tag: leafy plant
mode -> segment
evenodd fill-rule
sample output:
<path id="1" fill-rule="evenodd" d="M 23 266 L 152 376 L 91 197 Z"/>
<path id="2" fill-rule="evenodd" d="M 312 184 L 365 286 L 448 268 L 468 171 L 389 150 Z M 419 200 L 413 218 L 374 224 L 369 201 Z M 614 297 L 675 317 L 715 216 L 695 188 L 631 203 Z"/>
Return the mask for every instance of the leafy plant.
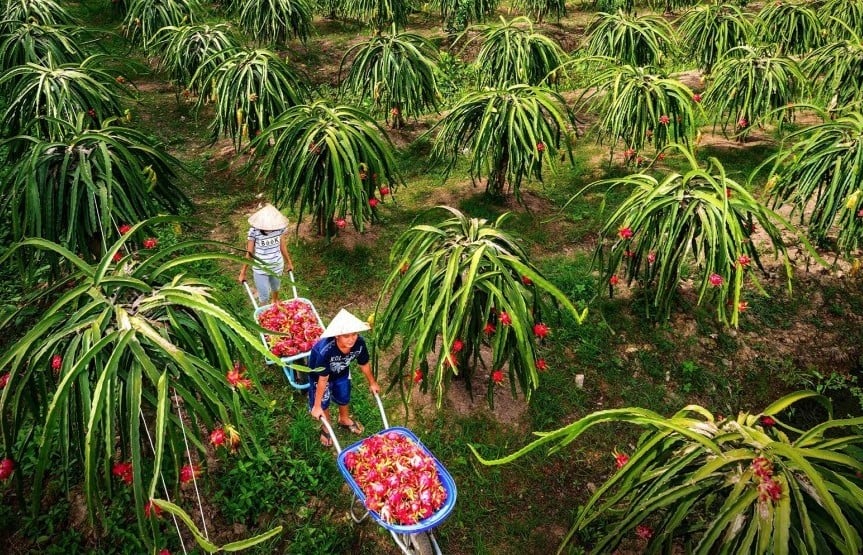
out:
<path id="1" fill-rule="evenodd" d="M 566 15 L 566 8 L 564 0 L 514 0 L 513 6 L 535 20 L 538 24 L 542 24 L 548 14 L 559 22 L 561 17 Z"/>
<path id="2" fill-rule="evenodd" d="M 161 509 L 180 519 L 186 526 L 192 534 L 199 546 L 204 552 L 212 554 L 222 551 L 229 552 L 235 552 L 245 550 L 267 541 L 281 533 L 283 528 L 282 526 L 278 526 L 270 530 L 253 537 L 233 542 L 219 546 L 209 541 L 200 531 L 192 519 L 182 508 L 175 504 L 161 499 L 153 499 L 152 502 Z"/>
<path id="3" fill-rule="evenodd" d="M 117 236 L 114 230 L 119 224 L 137 222 L 165 211 L 176 212 L 188 202 L 178 181 L 179 161 L 165 151 L 163 146 L 139 130 L 120 126 L 109 120 L 101 129 L 87 130 L 80 116 L 77 127 L 69 126 L 62 141 L 50 141 L 32 137 L 20 137 L 1 142 L 4 147 L 11 142 L 21 142 L 16 149 L 24 153 L 13 162 L 10 176 L 1 182 L 2 212 L 9 215 L 14 238 L 41 237 L 61 244 L 69 250 L 101 258 L 104 253 L 104 241 L 112 241 Z"/>
<path id="4" fill-rule="evenodd" d="M 634 535 L 642 539 L 644 552 L 667 552 L 684 540 L 693 554 L 720 552 L 756 554 L 829 551 L 851 555 L 861 551 L 860 531 L 863 527 L 863 493 L 860 428 L 863 418 L 833 419 L 829 412 L 829 401 L 812 392 L 800 392 L 779 399 L 757 414 L 740 412 L 736 418 L 722 418 L 697 405 L 689 405 L 668 419 L 647 409 L 631 408 L 598 411 L 557 430 L 538 434 L 542 436 L 509 456 L 491 460 L 483 459 L 471 445 L 475 455 L 486 465 L 506 464 L 546 444 L 554 445 L 549 452 L 557 452 L 596 425 L 607 422 L 626 422 L 646 428 L 632 454 L 614 453 L 617 470 L 578 511 L 575 520 L 559 549 L 561 553 L 579 533 L 604 520 L 603 532 L 591 548 L 597 553 L 614 551 L 623 540 Z M 803 399 L 816 399 L 828 407 L 828 420 L 803 431 L 778 419 L 781 413 Z"/>
<path id="5" fill-rule="evenodd" d="M 412 7 L 409 0 L 345 0 L 342 5 L 345 15 L 371 27 L 376 34 L 391 27 L 396 31 L 402 29 L 406 26 Z"/>
<path id="6" fill-rule="evenodd" d="M 661 65 L 665 56 L 671 53 L 675 41 L 673 28 L 660 16 L 649 14 L 640 16 L 628 15 L 621 11 L 611 13 L 599 12 L 588 26 L 585 52 L 590 56 L 615 58 L 621 63 L 636 66 Z"/>
<path id="7" fill-rule="evenodd" d="M 5 0 L 0 21 L 0 35 L 5 35 L 14 32 L 15 28 L 20 24 L 51 25 L 76 25 L 76 21 L 56 0 Z"/>
<path id="8" fill-rule="evenodd" d="M 715 64 L 731 50 L 749 43 L 756 32 L 749 17 L 737 6 L 730 4 L 707 3 L 698 5 L 684 13 L 680 20 L 678 31 L 680 43 L 687 57 L 697 63 L 699 69 L 710 75 Z"/>
<path id="9" fill-rule="evenodd" d="M 556 83 L 556 70 L 562 65 L 566 55 L 562 49 L 555 41 L 540 33 L 534 33 L 531 21 L 523 16 L 509 21 L 502 18 L 500 25 L 479 28 L 482 45 L 477 55 L 475 63 L 477 69 L 478 87 L 504 87 L 517 84 L 538 85 L 552 85 Z"/>
<path id="10" fill-rule="evenodd" d="M 398 237 L 390 253 L 391 271 L 384 285 L 376 307 L 374 337 L 376 345 L 384 349 L 399 341 L 402 347 L 391 368 L 392 381 L 402 384 L 405 377 L 419 383 L 423 391 L 434 390 L 439 407 L 445 390 L 455 375 L 462 376 L 470 390 L 478 363 L 490 363 L 493 370 L 487 380 L 488 401 L 492 404 L 495 384 L 503 382 L 504 369 L 508 372 L 511 392 L 515 395 L 518 387 L 528 399 L 539 384 L 539 373 L 545 364 L 538 349 L 548 331 L 545 321 L 552 301 L 581 323 L 587 312 L 579 313 L 569 300 L 533 266 L 516 238 L 502 229 L 506 214 L 493 221 L 470 217 L 452 207 L 440 206 L 451 216 L 436 225 L 415 225 Z M 490 361 L 483 359 L 481 351 L 487 347 L 491 350 Z"/>
<path id="11" fill-rule="evenodd" d="M 789 136 L 789 145 L 766 162 L 772 166 L 768 180 L 769 193 L 774 205 L 791 204 L 793 213 L 799 214 L 801 222 L 806 221 L 809 233 L 819 240 L 837 232 L 836 244 L 839 251 L 850 255 L 863 241 L 863 176 L 859 170 L 863 161 L 863 114 L 854 112 L 846 116 L 795 132 Z"/>
<path id="12" fill-rule="evenodd" d="M 248 142 L 290 107 L 303 103 L 309 94 L 301 77 L 277 54 L 269 50 L 243 48 L 231 52 L 221 64 L 212 68 L 205 65 L 199 68 L 192 80 L 192 86 L 200 92 L 198 104 L 199 109 L 208 101 L 215 104 L 215 118 L 211 126 L 214 140 L 223 135 L 231 137 L 235 150 L 239 151 L 244 141 Z"/>
<path id="13" fill-rule="evenodd" d="M 259 42 L 282 43 L 293 37 L 305 43 L 312 29 L 312 9 L 306 0 L 237 0 L 235 6 L 238 24 Z"/>
<path id="14" fill-rule="evenodd" d="M 681 388 L 684 393 L 702 393 L 710 384 L 710 376 L 698 363 L 690 360 L 685 360 L 680 364 L 681 384 Z"/>
<path id="15" fill-rule="evenodd" d="M 11 504 L 7 505 L 8 514 L 3 514 L 4 527 L 8 537 L 12 537 L 16 530 L 25 538 L 36 538 L 35 543 L 38 549 L 47 555 L 59 555 L 80 552 L 82 546 L 85 542 L 83 535 L 79 531 L 71 530 L 66 530 L 61 534 L 54 534 L 50 538 L 48 534 L 65 528 L 70 515 L 70 501 L 61 497 L 47 504 L 45 509 L 34 515 L 24 513 Z M 141 542 L 135 542 L 142 548 Z"/>
<path id="16" fill-rule="evenodd" d="M 802 68 L 813 86 L 815 98 L 834 115 L 846 113 L 863 108 L 863 83 L 859 78 L 863 69 L 863 38 L 853 33 L 851 39 L 834 41 L 814 50 L 803 60 Z"/>
<path id="17" fill-rule="evenodd" d="M 159 63 L 159 69 L 166 72 L 174 83 L 191 93 L 198 94 L 197 88 L 193 83 L 193 78 L 196 73 L 209 74 L 217 67 L 226 61 L 233 51 L 241 46 L 226 24 L 210 25 L 167 26 L 160 29 L 154 41 L 157 50 L 162 53 Z"/>
<path id="18" fill-rule="evenodd" d="M 375 35 L 367 43 L 359 43 L 348 50 L 342 59 L 339 70 L 340 75 L 347 59 L 353 57 L 351 65 L 341 85 L 343 89 L 357 95 L 362 99 L 371 96 L 376 109 L 385 111 L 387 122 L 392 116 L 392 126 L 401 127 L 405 117 L 416 117 L 430 108 L 437 109 L 439 96 L 436 73 L 437 50 L 428 40 L 419 35 L 396 31 L 392 35 Z"/>
<path id="19" fill-rule="evenodd" d="M 77 42 L 81 40 L 81 34 L 78 28 L 65 26 L 40 25 L 28 23 L 22 23 L 15 26 L 10 32 L 0 35 L 0 69 L 4 73 L 17 66 L 31 63 L 39 65 L 48 64 L 49 60 L 58 65 L 79 63 L 87 57 Z"/>
<path id="20" fill-rule="evenodd" d="M 829 14 L 827 18 L 822 18 L 822 23 L 828 36 L 828 43 L 831 39 L 852 39 L 859 35 L 863 34 L 863 1 L 859 0 L 828 0 L 819 8 L 822 14 Z"/>
<path id="21" fill-rule="evenodd" d="M 666 15 L 670 15 L 677 9 L 690 7 L 694 5 L 698 4 L 698 0 L 649 0 L 648 4 L 654 9 L 662 8 Z"/>
<path id="22" fill-rule="evenodd" d="M 296 527 L 292 540 L 287 552 L 291 555 L 302 555 L 310 553 L 335 553 L 344 548 L 350 540 L 350 534 L 346 527 L 334 515 L 326 514 L 322 520 L 319 515 L 309 519 L 301 525 Z"/>
<path id="23" fill-rule="evenodd" d="M 160 30 L 165 27 L 186 25 L 194 23 L 200 9 L 194 0 L 131 0 L 123 20 L 124 36 L 133 43 L 142 45 L 146 50 L 155 52 L 155 40 Z"/>
<path id="24" fill-rule="evenodd" d="M 29 63 L 13 68 L 0 77 L 0 91 L 5 92 L 8 102 L 2 117 L 2 128 L 7 136 L 30 134 L 38 138 L 48 140 L 63 140 L 68 132 L 71 124 L 78 122 L 83 128 L 99 128 L 107 119 L 123 114 L 118 98 L 127 92 L 104 67 L 105 56 L 91 56 L 79 64 L 54 65 L 50 60 L 47 65 Z M 19 151 L 13 150 L 12 155 L 18 155 Z"/>
<path id="25" fill-rule="evenodd" d="M 432 153 L 433 160 L 446 160 L 446 173 L 450 172 L 463 152 L 471 152 L 470 173 L 472 180 L 487 177 L 486 190 L 491 196 L 503 195 L 506 186 L 511 187 L 516 199 L 520 201 L 520 187 L 525 176 L 542 180 L 542 167 L 546 158 L 552 164 L 564 146 L 572 158 L 567 130 L 574 121 L 564 99 L 557 93 L 548 89 L 523 85 L 514 85 L 507 88 L 470 92 L 429 131 L 437 130 Z"/>
<path id="26" fill-rule="evenodd" d="M 47 478 L 59 477 L 69 484 L 82 484 L 91 519 L 100 514 L 103 496 L 117 486 L 111 483 L 119 477 L 132 487 L 141 537 L 145 537 L 144 502 L 155 497 L 161 473 L 181 460 L 186 448 L 185 437 L 200 452 L 206 451 L 196 426 L 181 430 L 181 420 L 173 415 L 172 404 L 182 402 L 185 414 L 211 430 L 222 424 L 232 440 L 255 439 L 238 432 L 246 430 L 240 400 L 250 398 L 230 385 L 225 376 L 237 359 L 249 366 L 252 352 L 274 359 L 245 324 L 225 308 L 208 284 L 184 272 L 192 265 L 205 261 L 241 261 L 239 256 L 226 254 L 220 244 L 192 240 L 161 249 L 146 241 L 142 250 L 131 251 L 133 237 L 146 227 L 173 220 L 164 216 L 134 225 L 111 245 L 101 260 L 91 265 L 60 245 L 41 239 L 28 239 L 16 245 L 9 253 L 26 248 L 51 250 L 73 269 L 57 287 L 42 294 L 46 307 L 35 323 L 0 355 L 0 366 L 7 372 L 0 407 L 4 452 L 22 458 L 12 447 L 38 452 L 38 464 L 27 482 L 34 512 L 40 507 Z M 150 455 L 145 454 L 142 421 L 155 442 Z M 48 464 L 51 457 L 59 457 L 65 462 L 56 469 Z M 1 332 L 11 334 L 5 324 Z"/>
<path id="27" fill-rule="evenodd" d="M 636 67 L 629 65 L 619 65 L 612 60 L 606 59 L 603 67 L 594 71 L 579 101 L 601 114 L 597 125 L 600 143 L 608 138 L 612 155 L 617 142 L 621 139 L 627 148 L 626 159 L 635 163 L 638 154 L 650 143 L 659 151 L 670 142 L 687 143 L 697 129 L 695 102 L 693 92 L 678 80 L 651 73 L 654 68 Z"/>
<path id="28" fill-rule="evenodd" d="M 391 193 L 400 181 L 392 148 L 380 125 L 359 109 L 343 105 L 331 106 L 322 100 L 309 105 L 294 106 L 283 113 L 252 142 L 255 152 L 266 151 L 258 173 L 272 182 L 274 203 L 279 206 L 290 206 L 297 211 L 299 220 L 307 213 L 311 213 L 317 234 L 329 237 L 336 232 L 335 219 L 345 220 L 349 215 L 358 231 L 363 231 L 367 222 L 375 220 L 379 198 Z"/>
<path id="29" fill-rule="evenodd" d="M 769 240 L 777 258 L 782 254 L 790 285 L 791 272 L 780 230 L 773 222 L 780 218 L 761 204 L 741 185 L 727 176 L 725 169 L 717 159 L 711 157 L 706 168 L 700 165 L 692 152 L 679 145 L 671 145 L 685 156 L 689 166 L 684 173 L 670 173 L 660 180 L 650 174 L 640 173 L 595 182 L 587 187 L 608 185 L 610 189 L 621 185 L 631 191 L 629 197 L 620 204 L 601 229 L 594 262 L 600 267 L 601 283 L 607 283 L 611 293 L 619 282 L 638 283 L 645 288 L 652 299 L 646 307 L 657 319 L 667 319 L 684 273 L 691 264 L 696 267 L 693 279 L 699 304 L 707 298 L 714 308 L 719 321 L 736 327 L 740 313 L 749 307 L 743 296 L 743 285 L 748 280 L 763 292 L 750 264 L 762 269 L 759 252 L 751 238 L 758 224 Z"/>
<path id="30" fill-rule="evenodd" d="M 468 63 L 458 56 L 445 51 L 441 50 L 439 56 L 437 67 L 439 74 L 438 84 L 441 89 L 441 94 L 444 99 L 458 98 L 465 89 L 473 88 L 476 78 L 476 65 Z"/>
<path id="31" fill-rule="evenodd" d="M 499 0 L 432 0 L 430 7 L 432 8 L 437 7 L 440 11 L 442 21 L 444 29 L 450 32 L 463 30 L 471 24 L 484 21 L 488 17 L 493 15 L 499 3 Z"/>
<path id="32" fill-rule="evenodd" d="M 858 383 L 857 375 L 847 375 L 833 371 L 831 371 L 829 375 L 825 375 L 814 369 L 811 374 L 811 378 L 815 380 L 814 389 L 832 400 L 836 398 L 848 397 L 850 399 L 856 401 L 856 405 L 850 407 L 854 414 L 858 414 L 860 410 L 863 411 L 863 389 Z"/>
<path id="33" fill-rule="evenodd" d="M 612 13 L 617 11 L 621 11 L 628 14 L 632 14 L 634 12 L 635 0 L 593 0 L 593 9 L 600 12 Z"/>
<path id="34" fill-rule="evenodd" d="M 766 2 L 756 17 L 757 32 L 764 42 L 776 45 L 778 55 L 802 55 L 822 45 L 823 41 L 822 31 L 823 27 L 816 11 L 809 2 L 798 0 L 786 0 L 777 2 Z"/>
<path id="35" fill-rule="evenodd" d="M 140 530 L 135 524 L 135 509 L 134 492 L 129 488 L 117 489 L 112 490 L 110 498 L 105 500 L 104 508 L 101 514 L 101 527 L 104 532 L 104 541 L 109 545 L 123 546 L 115 551 L 117 555 L 131 555 L 148 552 L 148 545 L 160 546 L 166 543 L 161 530 L 153 530 L 149 541 L 140 536 Z M 75 553 L 86 550 L 84 542 L 65 553 Z M 50 483 L 46 486 L 46 490 L 50 491 L 51 487 Z M 48 541 L 49 545 L 53 545 L 54 541 Z M 60 555 L 59 551 L 54 555 Z"/>
<path id="36" fill-rule="evenodd" d="M 790 119 L 794 103 L 803 98 L 807 90 L 807 80 L 796 61 L 788 57 L 768 55 L 765 51 L 746 47 L 734 49 L 714 67 L 713 78 L 703 96 L 705 109 L 712 114 L 714 126 L 720 122 L 724 133 L 733 121 L 735 133 L 744 139 L 753 126 L 775 121 L 780 127 Z"/>
<path id="37" fill-rule="evenodd" d="M 343 14 L 344 0 L 315 0 L 310 4 L 314 13 L 322 16 L 325 18 L 333 20 L 340 18 Z"/>
<path id="38" fill-rule="evenodd" d="M 214 498 L 221 508 L 222 514 L 232 522 L 251 524 L 258 522 L 262 515 L 301 506 L 308 502 L 309 492 L 315 491 L 318 486 L 320 469 L 314 469 L 302 457 L 283 446 L 281 449 L 239 458 L 231 468 L 218 478 L 220 486 Z"/>

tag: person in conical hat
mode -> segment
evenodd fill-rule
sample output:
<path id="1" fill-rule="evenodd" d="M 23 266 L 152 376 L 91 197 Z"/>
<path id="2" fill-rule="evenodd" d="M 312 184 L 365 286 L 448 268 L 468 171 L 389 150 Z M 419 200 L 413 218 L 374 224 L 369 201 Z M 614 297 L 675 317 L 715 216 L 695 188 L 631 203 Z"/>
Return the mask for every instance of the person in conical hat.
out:
<path id="1" fill-rule="evenodd" d="M 356 435 L 362 434 L 364 428 L 357 420 L 351 417 L 349 410 L 351 395 L 351 385 L 350 364 L 355 361 L 368 381 L 370 390 L 375 394 L 381 390 L 371 370 L 369 353 L 365 342 L 359 333 L 370 329 L 369 325 L 343 308 L 326 328 L 319 341 L 313 346 L 308 359 L 308 365 L 311 370 L 308 390 L 310 414 L 317 419 L 325 418 L 329 422 L 328 410 L 331 401 L 338 405 L 338 427 L 345 429 Z M 328 447 L 332 445 L 332 441 L 326 429 L 322 426 L 320 438 L 322 444 Z"/>
<path id="2" fill-rule="evenodd" d="M 293 271 L 293 264 L 286 245 L 285 233 L 289 220 L 277 209 L 272 205 L 267 203 L 248 218 L 250 226 L 247 236 L 246 255 L 247 259 L 256 259 L 261 262 L 253 265 L 253 277 L 259 301 L 263 304 L 279 302 L 280 277 L 286 264 L 289 271 Z M 248 264 L 243 264 L 238 278 L 241 283 L 245 282 Z"/>

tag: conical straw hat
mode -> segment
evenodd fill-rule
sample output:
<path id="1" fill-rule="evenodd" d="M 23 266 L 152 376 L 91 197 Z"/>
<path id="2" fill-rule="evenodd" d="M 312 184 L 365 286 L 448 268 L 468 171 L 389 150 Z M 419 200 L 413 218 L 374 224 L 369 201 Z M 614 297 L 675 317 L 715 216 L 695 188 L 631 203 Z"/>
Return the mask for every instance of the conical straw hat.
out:
<path id="1" fill-rule="evenodd" d="M 248 218 L 248 222 L 253 227 L 265 231 L 272 231 L 288 227 L 288 219 L 271 204 L 267 203 L 263 207 Z"/>
<path id="2" fill-rule="evenodd" d="M 321 337 L 324 338 L 347 334 L 357 333 L 371 329 L 368 324 L 362 321 L 345 309 L 341 309 L 337 315 L 333 319 L 327 327 Z"/>

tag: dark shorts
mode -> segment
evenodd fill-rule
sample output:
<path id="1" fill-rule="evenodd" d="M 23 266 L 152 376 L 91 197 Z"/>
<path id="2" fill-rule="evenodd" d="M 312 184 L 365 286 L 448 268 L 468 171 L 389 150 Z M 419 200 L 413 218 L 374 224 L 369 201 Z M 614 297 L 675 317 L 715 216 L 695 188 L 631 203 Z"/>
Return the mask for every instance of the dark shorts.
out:
<path id="1" fill-rule="evenodd" d="M 351 381 L 349 377 L 345 377 L 334 381 L 328 381 L 327 385 L 327 389 L 324 393 L 321 404 L 322 409 L 326 410 L 329 406 L 331 400 L 337 405 L 349 405 L 351 394 Z M 309 410 L 313 408 L 316 394 L 317 384 L 317 377 L 313 375 L 310 378 L 310 387 L 308 388 Z"/>

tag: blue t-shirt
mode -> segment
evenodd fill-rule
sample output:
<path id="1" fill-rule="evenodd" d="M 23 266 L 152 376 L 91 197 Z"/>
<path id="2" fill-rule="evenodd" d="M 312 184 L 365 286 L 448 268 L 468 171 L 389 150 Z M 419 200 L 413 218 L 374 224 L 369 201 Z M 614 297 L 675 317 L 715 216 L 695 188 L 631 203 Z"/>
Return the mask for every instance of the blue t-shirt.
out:
<path id="1" fill-rule="evenodd" d="M 314 345 L 310 353 L 308 363 L 309 368 L 313 370 L 312 374 L 315 378 L 319 377 L 328 376 L 331 382 L 350 378 L 349 366 L 352 361 L 356 360 L 359 365 L 367 364 L 370 358 L 364 339 L 360 336 L 350 351 L 346 354 L 341 351 L 336 344 L 335 337 L 328 337 L 320 340 Z"/>

